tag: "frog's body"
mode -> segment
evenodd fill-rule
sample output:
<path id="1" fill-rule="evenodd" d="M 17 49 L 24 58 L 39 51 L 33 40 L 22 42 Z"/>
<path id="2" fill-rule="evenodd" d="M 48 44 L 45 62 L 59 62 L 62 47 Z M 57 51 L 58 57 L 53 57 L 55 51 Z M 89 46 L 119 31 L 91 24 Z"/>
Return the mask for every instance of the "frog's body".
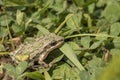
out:
<path id="1" fill-rule="evenodd" d="M 10 54 L 13 60 L 18 63 L 20 61 L 26 60 L 31 61 L 38 61 L 38 63 L 43 65 L 47 67 L 48 66 L 50 66 L 43 61 L 48 55 L 51 51 L 57 48 L 62 45 L 63 41 L 64 43 L 64 38 L 60 36 L 55 35 L 54 33 L 51 33 L 47 35 L 39 38 L 40 39 L 35 40 L 35 42 L 24 44 L 20 45 L 18 49 L 14 51 Z"/>

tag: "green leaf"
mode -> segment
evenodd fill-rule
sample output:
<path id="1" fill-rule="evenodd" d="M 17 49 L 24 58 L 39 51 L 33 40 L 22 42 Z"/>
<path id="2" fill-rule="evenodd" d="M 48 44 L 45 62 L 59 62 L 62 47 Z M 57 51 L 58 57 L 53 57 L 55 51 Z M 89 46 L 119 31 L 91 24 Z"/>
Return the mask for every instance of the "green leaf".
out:
<path id="1" fill-rule="evenodd" d="M 17 10 L 16 17 L 16 21 L 18 25 L 21 25 L 23 21 L 24 13 L 19 10 Z"/>
<path id="2" fill-rule="evenodd" d="M 39 31 L 37 35 L 40 36 L 42 34 L 49 34 L 49 31 L 44 27 L 40 25 L 37 25 L 35 26 Z"/>
<path id="3" fill-rule="evenodd" d="M 3 1 L 0 0 L 0 5 L 4 5 Z"/>
<path id="4" fill-rule="evenodd" d="M 81 71 L 80 76 L 80 80 L 92 80 L 90 79 L 90 75 L 87 71 L 83 70 L 85 71 Z"/>
<path id="5" fill-rule="evenodd" d="M 61 55 L 56 53 L 56 55 L 53 56 L 53 55 L 51 55 L 53 57 L 52 59 L 53 59 L 50 63 L 51 63 L 53 64 L 60 61 L 65 56 L 62 54 Z M 59 57 L 56 57 L 56 55 Z M 59 53 L 59 52 L 58 52 Z M 54 59 L 53 59 L 54 58 Z"/>
<path id="6" fill-rule="evenodd" d="M 85 48 L 89 48 L 91 39 L 89 38 L 91 37 L 81 37 L 81 45 Z"/>
<path id="7" fill-rule="evenodd" d="M 23 73 L 26 69 L 28 67 L 28 63 L 25 61 L 21 62 L 20 62 L 16 68 L 16 73 L 19 75 Z"/>
<path id="8" fill-rule="evenodd" d="M 0 44 L 0 53 L 2 51 L 6 51 L 5 47 L 3 46 L 5 45 Z"/>
<path id="9" fill-rule="evenodd" d="M 60 79 L 66 78 L 65 74 L 70 74 L 69 73 L 70 66 L 68 64 L 60 62 L 61 65 L 57 66 L 58 67 L 54 70 L 53 71 L 53 76 L 51 76 L 55 79 Z M 68 75 L 68 76 L 69 76 L 70 75 Z M 67 79 L 65 79 L 65 80 L 66 80 Z"/>
<path id="10" fill-rule="evenodd" d="M 40 17 L 42 13 L 43 13 L 48 9 L 49 5 L 47 5 L 41 9 L 38 9 L 38 11 L 34 12 L 31 16 L 32 21 L 36 21 L 37 19 L 37 22 Z"/>
<path id="11" fill-rule="evenodd" d="M 52 80 L 48 72 L 44 69 L 45 80 Z"/>
<path id="12" fill-rule="evenodd" d="M 32 23 L 32 19 L 30 18 L 26 20 L 28 21 L 26 22 L 25 23 L 25 29 L 27 29 L 27 28 L 30 23 L 31 21 Z"/>
<path id="13" fill-rule="evenodd" d="M 71 68 L 68 64 L 60 62 L 62 63 L 59 64 L 62 64 L 58 66 L 53 70 L 53 74 L 52 78 L 56 80 L 63 80 L 61 79 L 66 80 L 70 80 L 68 79 L 75 80 L 80 80 L 79 73 L 80 75 L 80 71 L 76 68 Z"/>
<path id="14" fill-rule="evenodd" d="M 6 16 L 4 15 L 0 15 L 0 28 L 2 26 L 6 26 L 7 25 L 6 22 Z M 11 16 L 8 16 L 7 19 L 8 25 L 12 20 Z M 10 13 L 9 12 L 9 14 L 10 14 Z"/>
<path id="15" fill-rule="evenodd" d="M 120 54 L 120 49 L 114 49 L 116 48 L 110 50 L 110 54 L 114 56 L 115 55 L 120 55 L 119 52 Z"/>
<path id="16" fill-rule="evenodd" d="M 98 0 L 97 5 L 99 7 L 101 7 L 105 5 L 105 4 L 110 2 L 112 0 Z"/>
<path id="17" fill-rule="evenodd" d="M 16 6 L 25 4 L 25 2 L 26 0 L 23 1 L 19 0 L 21 1 L 12 0 L 9 0 L 5 1 L 6 6 L 7 5 L 11 5 Z"/>
<path id="18" fill-rule="evenodd" d="M 77 14 L 79 15 L 74 15 L 71 17 L 66 21 L 67 27 L 68 27 L 73 30 L 75 29 L 79 29 L 79 26 L 81 22 L 81 20 L 82 16 L 81 18 L 82 13 Z M 68 15 L 66 18 L 69 17 Z"/>
<path id="19" fill-rule="evenodd" d="M 120 48 L 120 38 L 115 39 L 113 41 L 113 45 L 114 43 L 115 48 Z"/>
<path id="20" fill-rule="evenodd" d="M 71 63 L 72 61 L 74 65 L 80 70 L 86 70 L 84 68 L 78 60 L 74 52 L 70 46 L 66 43 L 59 49 L 65 54 L 65 55 L 70 61 L 71 59 Z"/>
<path id="21" fill-rule="evenodd" d="M 107 19 L 99 19 L 97 23 L 98 30 L 97 33 L 101 33 L 102 32 L 106 33 L 106 32 L 108 29 L 110 25 L 108 21 L 105 20 Z"/>
<path id="22" fill-rule="evenodd" d="M 112 55 L 112 60 L 111 61 L 108 65 L 104 70 L 105 71 L 102 71 L 100 76 L 96 78 L 98 79 L 96 80 L 119 80 L 120 78 L 120 53 L 119 55 L 120 51 L 119 50 L 119 53 L 114 55 L 113 57 Z M 113 52 L 113 54 L 114 54 L 114 53 Z"/>
<path id="23" fill-rule="evenodd" d="M 89 14 L 84 14 L 84 17 L 87 18 L 87 24 L 90 30 L 91 28 L 92 30 L 92 20 Z"/>
<path id="24" fill-rule="evenodd" d="M 16 72 L 14 66 L 10 64 L 5 64 L 4 67 L 8 72 L 9 75 L 14 76 L 15 76 Z"/>
<path id="25" fill-rule="evenodd" d="M 53 5 L 50 6 L 51 8 L 58 12 L 58 14 L 62 12 L 66 9 L 67 5 L 67 1 L 65 0 L 55 0 L 53 4 Z"/>
<path id="26" fill-rule="evenodd" d="M 119 35 L 120 31 L 120 23 L 116 22 L 117 23 L 112 24 L 110 30 L 110 34 L 113 35 L 117 35 L 115 36 Z"/>
<path id="27" fill-rule="evenodd" d="M 96 36 L 95 39 L 99 40 L 99 41 L 107 40 L 108 37 L 107 35 L 108 35 L 106 31 L 103 32 L 101 32 L 98 35 L 101 35 L 101 36 Z M 106 35 L 105 37 L 104 35 Z M 97 35 L 97 34 L 96 35 Z"/>
<path id="28" fill-rule="evenodd" d="M 74 0 L 77 5 L 80 6 L 84 5 L 84 0 Z"/>
<path id="29" fill-rule="evenodd" d="M 12 29 L 13 31 L 15 36 L 17 36 L 22 35 L 25 31 L 25 26 L 21 26 L 20 24 L 20 26 L 15 24 L 12 25 Z"/>
<path id="30" fill-rule="evenodd" d="M 44 76 L 38 71 L 34 71 L 36 72 L 27 72 L 26 75 L 27 77 L 35 80 L 45 80 Z"/>
<path id="31" fill-rule="evenodd" d="M 87 6 L 91 5 L 91 4 L 96 2 L 96 0 L 88 0 L 90 1 L 85 1 L 84 5 L 83 6 L 83 7 L 87 7 Z"/>
<path id="32" fill-rule="evenodd" d="M 120 12 L 120 5 L 116 2 L 111 2 L 113 1 L 109 2 L 109 3 L 106 7 L 102 14 L 102 16 L 104 16 L 108 21 L 112 23 L 113 22 L 117 21 L 120 17 L 120 14 L 117 12 Z"/>
<path id="33" fill-rule="evenodd" d="M 94 49 L 98 48 L 103 41 L 102 40 L 100 41 L 94 42 L 90 47 L 90 49 Z"/>
<path id="34" fill-rule="evenodd" d="M 88 6 L 89 13 L 93 13 L 93 12 L 95 8 L 95 3 L 92 4 Z"/>
<path id="35" fill-rule="evenodd" d="M 74 51 L 76 55 L 80 55 L 81 52 L 80 47 L 79 45 L 74 42 L 70 41 L 69 44 Z"/>
<path id="36" fill-rule="evenodd" d="M 4 36 L 5 38 L 8 34 L 7 29 L 4 27 L 0 26 L 0 38 L 2 38 L 4 34 Z"/>
<path id="37" fill-rule="evenodd" d="M 88 62 L 89 63 L 85 65 L 87 66 L 85 66 L 87 70 L 88 71 L 82 71 L 80 74 L 80 76 L 81 80 L 98 80 L 96 79 L 99 74 L 101 74 L 101 73 L 104 68 L 104 66 L 102 66 L 103 62 L 102 63 L 102 59 L 98 58 L 94 56 L 93 55 L 93 59 L 92 60 Z"/>

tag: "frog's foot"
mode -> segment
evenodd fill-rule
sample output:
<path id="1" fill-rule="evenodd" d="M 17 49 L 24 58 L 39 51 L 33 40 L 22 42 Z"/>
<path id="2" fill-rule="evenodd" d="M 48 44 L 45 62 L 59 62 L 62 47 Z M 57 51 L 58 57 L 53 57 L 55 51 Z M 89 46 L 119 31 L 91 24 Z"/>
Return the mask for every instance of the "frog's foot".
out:
<path id="1" fill-rule="evenodd" d="M 43 61 L 39 61 L 39 64 L 46 68 L 48 68 L 52 66 L 48 64 Z"/>

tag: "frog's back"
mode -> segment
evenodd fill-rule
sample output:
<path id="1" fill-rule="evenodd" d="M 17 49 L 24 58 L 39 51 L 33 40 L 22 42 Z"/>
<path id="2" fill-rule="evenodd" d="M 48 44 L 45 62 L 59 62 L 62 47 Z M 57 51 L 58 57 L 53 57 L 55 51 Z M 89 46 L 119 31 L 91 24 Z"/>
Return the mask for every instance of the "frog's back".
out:
<path id="1" fill-rule="evenodd" d="M 49 33 L 51 34 L 46 35 L 43 37 L 41 37 L 35 40 L 34 42 L 30 43 L 21 44 L 18 49 L 12 52 L 12 54 L 14 57 L 13 58 L 16 56 L 22 56 L 27 55 L 29 60 L 30 59 L 37 58 L 35 56 L 39 54 L 39 55 L 43 53 L 47 53 L 51 51 L 53 49 L 57 48 L 57 46 L 55 46 L 54 47 L 53 42 L 57 42 L 55 44 L 60 42 L 59 46 L 60 44 L 61 46 L 61 40 L 63 40 L 63 37 L 58 36 L 53 33 Z"/>

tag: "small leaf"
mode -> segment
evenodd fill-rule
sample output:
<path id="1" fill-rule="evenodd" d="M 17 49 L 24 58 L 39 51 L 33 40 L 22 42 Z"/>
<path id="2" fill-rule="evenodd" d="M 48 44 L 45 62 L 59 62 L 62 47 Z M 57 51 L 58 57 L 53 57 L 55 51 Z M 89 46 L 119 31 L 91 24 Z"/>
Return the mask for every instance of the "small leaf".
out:
<path id="1" fill-rule="evenodd" d="M 119 35 L 120 31 L 120 23 L 117 22 L 117 23 L 112 24 L 110 30 L 110 34 L 113 35 Z"/>
<path id="2" fill-rule="evenodd" d="M 93 13 L 95 8 L 95 3 L 92 4 L 88 6 L 89 13 Z"/>
<path id="3" fill-rule="evenodd" d="M 79 16 L 83 14 L 81 13 L 77 14 L 79 15 L 74 15 L 68 19 L 66 23 L 69 28 L 73 30 L 76 29 L 80 28 L 79 27 L 80 22 L 81 24 L 81 16 Z M 68 15 L 66 18 L 69 17 Z"/>
<path id="4" fill-rule="evenodd" d="M 7 29 L 5 27 L 0 26 L 0 38 L 2 39 L 4 34 L 4 37 L 6 37 L 8 35 L 8 32 Z M 1 43 L 3 43 L 1 42 Z M 1 22 L 1 21 L 0 21 Z M 1 24 L 1 23 L 0 24 Z"/>
<path id="5" fill-rule="evenodd" d="M 89 38 L 91 37 L 81 37 L 81 46 L 82 44 L 84 48 L 89 48 L 91 39 Z"/>
<path id="6" fill-rule="evenodd" d="M 70 41 L 69 44 L 74 51 L 76 55 L 80 55 L 81 52 L 80 47 L 79 45 L 74 42 Z"/>
<path id="7" fill-rule="evenodd" d="M 120 17 L 120 14 L 117 12 L 120 12 L 120 7 L 119 3 L 118 3 L 114 1 L 115 2 L 112 1 L 110 2 L 109 2 L 102 14 L 102 16 L 104 16 L 108 21 L 112 23 L 113 22 L 117 21 Z"/>
<path id="8" fill-rule="evenodd" d="M 120 48 L 120 38 L 116 38 L 118 39 L 114 39 L 113 42 L 113 43 L 116 48 Z"/>
<path id="9" fill-rule="evenodd" d="M 38 9 L 38 11 L 34 12 L 31 17 L 32 20 L 35 21 L 39 19 L 41 14 L 43 13 L 48 9 L 49 5 L 47 5 L 41 9 Z"/>
<path id="10" fill-rule="evenodd" d="M 6 51 L 5 47 L 3 46 L 5 45 L 0 44 L 0 53 L 2 51 Z"/>
<path id="11" fill-rule="evenodd" d="M 120 55 L 120 49 L 114 49 L 116 48 L 110 50 L 110 54 L 114 56 L 115 55 Z"/>
<path id="12" fill-rule="evenodd" d="M 38 71 L 34 71 L 36 72 L 27 72 L 26 75 L 27 77 L 35 80 L 45 80 L 44 76 Z"/>
<path id="13" fill-rule="evenodd" d="M 28 18 L 26 23 L 25 21 L 25 30 L 27 28 L 30 22 L 32 22 L 32 19 L 29 18 L 29 20 Z"/>
<path id="14" fill-rule="evenodd" d="M 54 64 L 55 63 L 60 61 L 64 56 L 63 54 L 61 55 L 60 55 L 56 58 L 51 61 L 50 63 Z M 57 54 L 54 56 L 55 57 Z M 53 56 L 52 54 L 51 56 Z"/>
<path id="15" fill-rule="evenodd" d="M 50 7 L 58 12 L 58 14 L 62 12 L 66 9 L 67 5 L 67 1 L 65 0 L 56 0 L 53 2 L 55 3 L 50 6 Z"/>
<path id="16" fill-rule="evenodd" d="M 90 49 L 94 49 L 98 47 L 99 47 L 102 42 L 103 41 L 96 41 L 98 42 L 94 42 L 91 46 Z"/>
<path id="17" fill-rule="evenodd" d="M 78 60 L 74 52 L 70 46 L 66 43 L 59 49 L 66 55 L 67 58 L 71 60 L 71 63 L 72 61 L 74 65 L 80 70 L 84 70 L 84 68 Z"/>
<path id="18" fill-rule="evenodd" d="M 5 15 L 0 15 L 0 28 L 2 26 L 6 26 L 7 24 L 6 25 Z M 9 15 L 7 18 L 8 24 L 12 21 L 12 19 Z"/>
<path id="19" fill-rule="evenodd" d="M 29 64 L 25 61 L 21 62 L 20 62 L 16 68 L 16 73 L 19 75 L 23 73 L 26 69 L 28 65 Z"/>
<path id="20" fill-rule="evenodd" d="M 111 0 L 98 0 L 97 5 L 98 7 L 102 7 L 103 6 Z"/>
<path id="21" fill-rule="evenodd" d="M 8 1 L 4 1 L 6 5 L 19 6 L 20 6 L 24 5 L 26 0 L 22 1 L 24 0 L 20 1 L 22 0 L 17 1 L 15 0 L 6 0 Z"/>
<path id="22" fill-rule="evenodd" d="M 9 75 L 15 76 L 16 72 L 14 66 L 13 66 L 10 64 L 5 64 L 4 68 L 7 70 Z"/>
<path id="23" fill-rule="evenodd" d="M 40 25 L 36 25 L 36 27 L 39 31 L 37 35 L 40 36 L 42 34 L 40 33 L 45 34 L 49 34 L 49 31 L 44 27 Z"/>
<path id="24" fill-rule="evenodd" d="M 53 74 L 52 78 L 53 76 L 53 80 L 69 80 L 69 79 L 72 80 L 80 80 L 80 75 L 79 77 L 80 71 L 79 72 L 78 68 L 71 68 L 70 65 L 66 64 L 68 63 L 61 63 L 63 62 L 59 63 L 62 64 L 56 67 L 58 68 L 54 69 Z M 65 79 L 63 79 L 63 78 L 64 78 Z"/>
<path id="25" fill-rule="evenodd" d="M 83 6 L 84 4 L 84 0 L 74 0 L 77 5 L 79 6 Z"/>
<path id="26" fill-rule="evenodd" d="M 104 68 L 103 64 L 102 66 L 103 62 L 102 59 L 97 57 L 93 56 L 93 59 L 92 60 L 87 63 L 89 64 L 86 64 L 86 67 L 87 71 L 82 71 L 81 74 L 83 75 L 79 76 L 81 77 L 81 80 L 97 80 L 96 77 L 99 75 L 97 74 L 101 74 L 101 73 Z M 82 73 L 83 73 L 84 74 L 82 74 Z M 88 79 L 88 78 L 89 78 L 90 79 Z"/>
<path id="27" fill-rule="evenodd" d="M 48 72 L 44 69 L 45 80 L 52 80 Z"/>
<path id="28" fill-rule="evenodd" d="M 12 30 L 14 31 L 14 35 L 17 35 L 18 36 L 24 33 L 25 29 L 25 26 L 21 26 L 20 24 L 20 26 L 15 24 L 12 25 Z"/>
<path id="29" fill-rule="evenodd" d="M 19 26 L 20 24 L 21 26 L 22 20 L 23 22 L 24 13 L 19 10 L 17 10 L 16 16 L 16 20 Z"/>
<path id="30" fill-rule="evenodd" d="M 86 70 L 82 71 L 81 71 L 80 75 L 80 79 L 83 80 L 91 80 L 90 77 L 89 73 L 87 72 L 89 71 L 84 71 Z"/>
<path id="31" fill-rule="evenodd" d="M 87 24 L 90 29 L 92 28 L 92 20 L 89 14 L 84 14 L 84 17 L 87 18 Z"/>

